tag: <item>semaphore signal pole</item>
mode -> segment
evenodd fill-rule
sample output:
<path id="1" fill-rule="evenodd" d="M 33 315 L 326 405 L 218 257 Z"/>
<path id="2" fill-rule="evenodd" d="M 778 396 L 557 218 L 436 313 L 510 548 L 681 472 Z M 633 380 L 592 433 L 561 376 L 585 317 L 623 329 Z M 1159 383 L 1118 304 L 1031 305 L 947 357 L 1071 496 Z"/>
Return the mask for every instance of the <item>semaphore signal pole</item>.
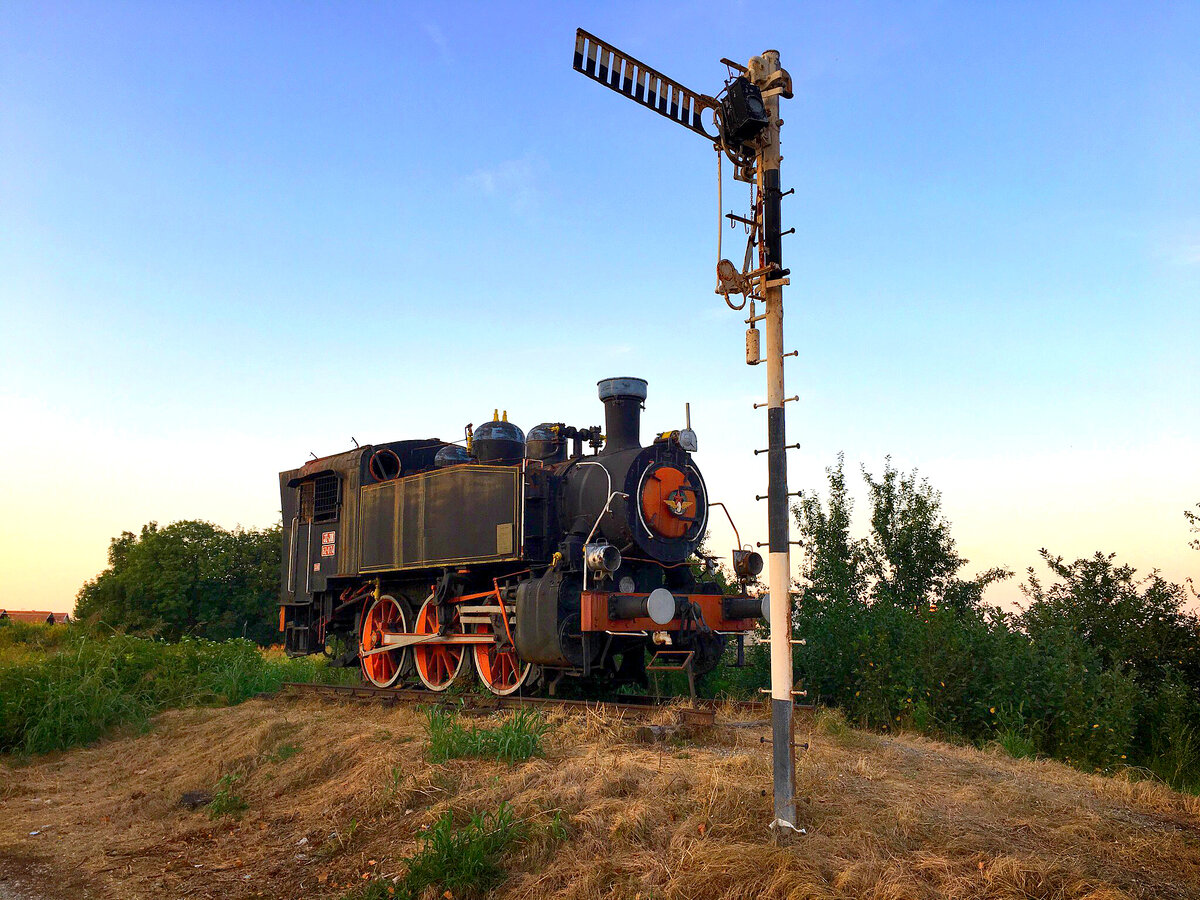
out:
<path id="1" fill-rule="evenodd" d="M 793 682 L 791 636 L 790 554 L 786 455 L 783 330 L 783 286 L 788 282 L 783 273 L 781 219 L 779 92 L 771 95 L 769 85 L 780 69 L 778 52 L 770 49 L 751 61 L 747 74 L 762 93 L 768 122 L 757 158 L 756 179 L 762 202 L 762 227 L 764 274 L 761 279 L 761 292 L 765 305 L 764 319 L 768 433 L 768 568 L 774 789 L 775 827 L 795 827 L 793 709 Z"/>
<path id="2" fill-rule="evenodd" d="M 756 184 L 759 199 L 751 218 L 728 215 L 748 228 L 750 235 L 744 267 L 740 273 L 730 261 L 722 259 L 717 266 L 718 290 L 733 309 L 744 309 L 729 302 L 729 294 L 741 294 L 751 302 L 747 343 L 747 363 L 767 363 L 767 403 L 768 427 L 768 570 L 773 752 L 774 818 L 770 826 L 778 837 L 795 829 L 793 702 L 789 536 L 784 403 L 793 398 L 784 398 L 783 291 L 789 271 L 782 267 L 781 239 L 780 138 L 779 97 L 791 98 L 791 77 L 780 66 L 778 51 L 769 50 L 751 59 L 747 67 L 722 59 L 730 69 L 742 73 L 728 81 L 718 99 L 692 91 L 580 28 L 576 36 L 574 68 L 594 80 L 712 141 L 716 150 L 735 163 L 735 179 Z M 764 321 L 765 355 L 759 359 L 757 321 Z M 708 131 L 701 114 L 708 109 L 713 115 L 717 133 Z M 754 299 L 765 303 L 762 316 L 754 313 Z M 758 266 L 751 267 L 752 249 L 758 245 Z"/>

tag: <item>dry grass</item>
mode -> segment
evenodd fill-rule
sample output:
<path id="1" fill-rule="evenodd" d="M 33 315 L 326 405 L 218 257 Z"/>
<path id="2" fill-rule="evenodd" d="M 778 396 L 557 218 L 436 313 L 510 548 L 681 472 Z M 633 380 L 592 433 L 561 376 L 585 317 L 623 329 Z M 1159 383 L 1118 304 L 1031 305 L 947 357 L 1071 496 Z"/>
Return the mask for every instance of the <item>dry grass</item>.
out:
<path id="1" fill-rule="evenodd" d="M 18 765 L 0 765 L 0 898 L 15 893 L 4 872 L 18 872 L 44 896 L 115 898 L 166 897 L 339 897 L 364 877 L 400 872 L 398 859 L 416 850 L 419 830 L 444 814 L 494 809 L 503 801 L 532 826 L 548 825 L 557 813 L 569 836 L 561 843 L 539 826 L 507 862 L 508 878 L 493 895 L 508 898 L 796 898 L 1016 898 L 1041 900 L 1200 897 L 1200 800 L 1149 782 L 1090 776 L 1050 761 L 1030 762 L 916 738 L 875 736 L 845 728 L 833 718 L 801 727 L 812 747 L 798 761 L 799 817 L 808 832 L 783 848 L 768 841 L 770 779 L 765 727 L 718 728 L 686 742 L 638 744 L 635 725 L 610 714 L 554 714 L 545 755 L 514 766 L 482 760 L 425 761 L 425 718 L 414 709 L 298 701 L 253 701 L 230 709 L 166 712 L 152 732 Z M 184 791 L 208 790 L 227 772 L 239 773 L 238 792 L 250 805 L 242 817 L 217 820 L 177 805 Z M 284 745 L 301 748 L 293 756 L 276 752 Z"/>

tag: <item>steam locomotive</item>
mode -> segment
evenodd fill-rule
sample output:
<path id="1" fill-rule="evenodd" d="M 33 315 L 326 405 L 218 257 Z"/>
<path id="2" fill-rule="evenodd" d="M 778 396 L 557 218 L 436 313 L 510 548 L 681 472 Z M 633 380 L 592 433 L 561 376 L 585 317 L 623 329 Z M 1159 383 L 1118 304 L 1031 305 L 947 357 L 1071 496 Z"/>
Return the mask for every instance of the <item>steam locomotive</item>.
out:
<path id="1" fill-rule="evenodd" d="M 733 555 L 740 589 L 726 596 L 697 554 L 711 508 L 704 481 L 692 457 L 698 441 L 690 427 L 656 434 L 646 447 L 640 441 L 640 418 L 648 392 L 645 379 L 621 377 L 598 382 L 606 426 L 576 427 L 543 422 L 525 435 L 506 415 L 466 431 L 466 445 L 434 439 L 403 440 L 361 447 L 308 462 L 279 476 L 284 519 L 280 625 L 289 656 L 326 652 L 342 664 L 360 664 L 367 681 L 388 688 L 415 675 L 428 690 L 444 691 L 472 666 L 487 689 L 503 696 L 544 681 L 552 691 L 564 676 L 646 684 L 648 670 L 677 668 L 698 675 L 716 666 L 730 635 L 741 643 L 761 615 L 759 601 L 745 594 L 745 581 L 762 570 L 761 556 L 740 546 Z"/>

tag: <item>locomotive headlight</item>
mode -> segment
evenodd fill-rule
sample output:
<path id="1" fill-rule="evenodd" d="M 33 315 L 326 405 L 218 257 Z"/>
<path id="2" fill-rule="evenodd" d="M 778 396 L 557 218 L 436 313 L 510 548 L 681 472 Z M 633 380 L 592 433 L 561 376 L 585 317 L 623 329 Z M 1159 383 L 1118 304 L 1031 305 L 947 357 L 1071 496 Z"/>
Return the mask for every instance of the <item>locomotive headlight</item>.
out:
<path id="1" fill-rule="evenodd" d="M 676 600 L 672 593 L 665 588 L 658 588 L 651 592 L 646 601 L 647 614 L 656 624 L 665 625 L 671 622 L 676 617 Z"/>
<path id="2" fill-rule="evenodd" d="M 757 576 L 763 571 L 764 562 L 760 554 L 753 550 L 733 550 L 733 564 L 736 575 L 744 578 Z"/>
<path id="3" fill-rule="evenodd" d="M 595 573 L 608 575 L 614 573 L 621 565 L 622 559 L 621 554 L 617 547 L 606 543 L 592 543 L 584 546 L 584 559 L 588 569 Z"/>
<path id="4" fill-rule="evenodd" d="M 698 449 L 698 442 L 696 433 L 689 427 L 679 431 L 677 440 L 680 448 L 690 453 L 695 453 Z"/>

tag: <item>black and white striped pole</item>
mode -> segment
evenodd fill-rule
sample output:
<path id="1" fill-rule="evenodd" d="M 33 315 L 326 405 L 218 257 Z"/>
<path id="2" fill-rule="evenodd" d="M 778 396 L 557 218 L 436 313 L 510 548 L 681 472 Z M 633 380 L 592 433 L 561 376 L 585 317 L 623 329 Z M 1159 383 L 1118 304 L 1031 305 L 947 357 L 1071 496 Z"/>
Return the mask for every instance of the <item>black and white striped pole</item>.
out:
<path id="1" fill-rule="evenodd" d="M 770 50 L 750 60 L 746 75 L 762 92 L 768 120 L 757 157 L 756 185 L 762 200 L 763 263 L 767 271 L 762 277 L 764 352 L 767 376 L 768 468 L 768 567 L 771 690 L 773 744 L 774 828 L 778 834 L 795 828 L 793 708 L 790 571 L 787 471 L 786 455 L 783 330 L 783 288 L 786 282 L 781 249 L 780 129 L 779 102 L 783 89 L 776 86 L 781 71 L 778 51 Z"/>

